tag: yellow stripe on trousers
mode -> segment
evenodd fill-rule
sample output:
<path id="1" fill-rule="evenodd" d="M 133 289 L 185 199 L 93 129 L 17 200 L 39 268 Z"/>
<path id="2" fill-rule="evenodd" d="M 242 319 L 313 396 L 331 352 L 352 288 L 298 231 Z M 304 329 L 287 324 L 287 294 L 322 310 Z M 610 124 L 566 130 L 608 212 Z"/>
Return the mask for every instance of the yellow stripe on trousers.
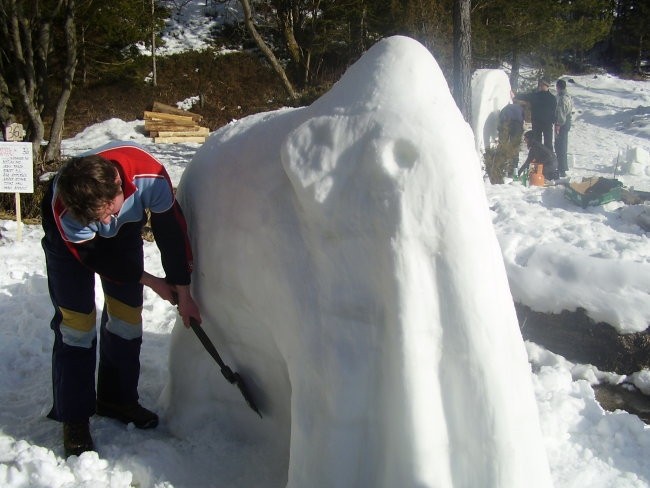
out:
<path id="1" fill-rule="evenodd" d="M 59 307 L 62 317 L 62 321 L 60 328 L 63 342 L 68 345 L 77 347 L 90 348 L 92 345 L 96 335 L 95 329 L 96 319 L 96 311 L 95 307 L 90 313 L 84 313 L 75 311 L 61 307 Z"/>
<path id="2" fill-rule="evenodd" d="M 118 336 L 128 340 L 138 338 L 142 336 L 142 306 L 134 307 L 128 305 L 110 296 L 105 296 L 108 315 L 108 321 L 106 325 L 107 330 Z"/>

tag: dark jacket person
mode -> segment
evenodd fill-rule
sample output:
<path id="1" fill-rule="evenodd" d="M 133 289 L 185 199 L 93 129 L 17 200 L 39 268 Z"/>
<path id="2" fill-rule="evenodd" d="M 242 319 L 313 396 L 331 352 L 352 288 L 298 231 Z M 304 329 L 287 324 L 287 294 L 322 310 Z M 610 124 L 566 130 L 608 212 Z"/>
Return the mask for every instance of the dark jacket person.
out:
<path id="1" fill-rule="evenodd" d="M 553 151 L 549 149 L 534 138 L 534 135 L 532 131 L 527 131 L 524 135 L 524 140 L 529 150 L 528 156 L 525 162 L 519 170 L 518 174 L 520 175 L 529 168 L 530 164 L 534 162 L 543 164 L 543 174 L 545 179 L 550 180 L 554 180 L 558 178 L 558 161 Z"/>
<path id="2" fill-rule="evenodd" d="M 553 127 L 555 120 L 555 114 L 557 102 L 556 98 L 549 90 L 549 82 L 544 79 L 540 79 L 538 83 L 538 91 L 521 95 L 517 95 L 516 99 L 525 101 L 530 103 L 532 131 L 535 139 L 543 144 L 552 151 L 553 149 Z"/>

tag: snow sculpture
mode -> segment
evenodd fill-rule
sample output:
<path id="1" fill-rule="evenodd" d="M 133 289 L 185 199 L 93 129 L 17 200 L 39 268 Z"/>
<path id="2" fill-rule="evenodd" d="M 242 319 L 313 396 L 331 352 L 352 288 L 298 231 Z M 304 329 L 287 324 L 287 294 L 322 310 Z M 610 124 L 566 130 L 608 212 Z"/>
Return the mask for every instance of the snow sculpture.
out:
<path id="1" fill-rule="evenodd" d="M 194 290 L 204 316 L 204 327 L 221 350 L 226 362 L 245 379 L 265 417 L 261 420 L 245 404 L 237 389 L 225 381 L 191 332 L 178 325 L 173 332 L 167 418 L 174 431 L 184 435 L 216 425 L 220 435 L 234 435 L 268 450 L 269 463 L 280 463 L 289 487 L 548 487 L 550 479 L 531 382 L 531 374 L 512 303 L 500 250 L 491 223 L 471 132 L 454 103 L 438 65 L 423 45 L 402 36 L 380 41 L 361 58 L 328 93 L 308 107 L 254 115 L 218 130 L 200 149 L 182 177 L 179 192 L 195 252 Z"/>
<path id="2" fill-rule="evenodd" d="M 511 88 L 508 76 L 504 71 L 496 69 L 481 69 L 475 71 L 472 76 L 471 86 L 472 90 L 472 120 L 471 124 L 473 129 L 477 153 L 481 156 L 485 153 L 485 150 L 495 143 L 498 137 L 499 113 L 511 100 Z"/>
<path id="3" fill-rule="evenodd" d="M 637 176 L 650 176 L 650 154 L 641 147 L 633 147 L 627 149 L 622 166 L 623 173 L 628 175 Z M 620 159 L 620 156 L 616 159 Z"/>

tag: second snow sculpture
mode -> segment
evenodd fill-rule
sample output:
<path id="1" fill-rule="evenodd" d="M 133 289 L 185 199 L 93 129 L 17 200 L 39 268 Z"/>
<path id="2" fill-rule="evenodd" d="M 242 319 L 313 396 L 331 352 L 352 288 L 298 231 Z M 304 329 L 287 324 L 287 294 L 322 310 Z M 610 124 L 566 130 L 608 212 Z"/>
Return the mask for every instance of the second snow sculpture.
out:
<path id="1" fill-rule="evenodd" d="M 251 116 L 225 127 L 209 138 L 186 170 L 179 189 L 195 253 L 194 291 L 202 309 L 205 328 L 218 345 L 228 363 L 245 377 L 263 413 L 262 421 L 246 406 L 237 389 L 225 382 L 192 334 L 177 325 L 172 342 L 168 419 L 175 430 L 187 433 L 212 423 L 253 440 L 282 466 L 289 487 L 548 487 L 550 476 L 540 433 L 529 368 L 498 245 L 491 224 L 471 131 L 455 105 L 436 62 L 423 46 L 409 38 L 395 37 L 381 41 L 366 53 L 329 92 L 310 106 Z"/>

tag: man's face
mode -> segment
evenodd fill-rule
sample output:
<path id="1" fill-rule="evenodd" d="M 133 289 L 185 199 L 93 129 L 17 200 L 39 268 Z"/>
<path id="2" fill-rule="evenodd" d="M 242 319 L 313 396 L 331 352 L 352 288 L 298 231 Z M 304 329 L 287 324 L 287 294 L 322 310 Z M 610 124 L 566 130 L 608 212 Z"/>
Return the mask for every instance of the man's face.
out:
<path id="1" fill-rule="evenodd" d="M 525 137 L 524 136 L 524 140 L 528 149 L 530 149 L 531 144 L 530 139 L 531 138 Z"/>
<path id="2" fill-rule="evenodd" d="M 119 173 L 116 172 L 116 178 L 115 182 L 119 187 L 119 192 L 112 200 L 100 206 L 97 212 L 97 220 L 104 224 L 110 224 L 112 218 L 118 214 L 122 207 L 124 202 L 124 194 L 121 187 L 122 183 Z"/>

